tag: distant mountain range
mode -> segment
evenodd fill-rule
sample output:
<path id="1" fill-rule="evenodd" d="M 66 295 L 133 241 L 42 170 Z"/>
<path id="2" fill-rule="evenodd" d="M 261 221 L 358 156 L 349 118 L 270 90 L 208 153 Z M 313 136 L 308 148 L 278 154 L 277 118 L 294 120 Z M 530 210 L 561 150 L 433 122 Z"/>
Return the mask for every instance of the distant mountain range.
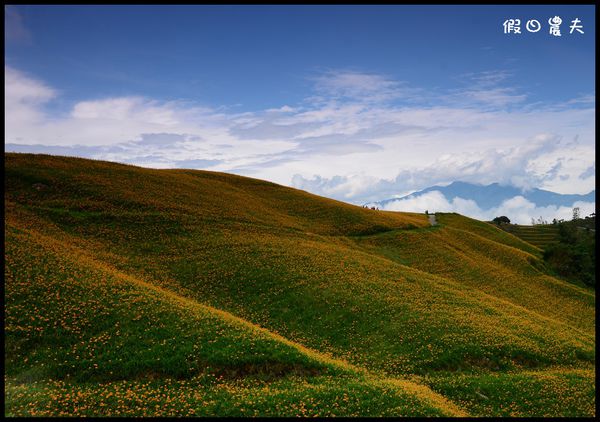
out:
<path id="1" fill-rule="evenodd" d="M 433 191 L 440 191 L 449 201 L 456 197 L 474 200 L 481 209 L 488 209 L 499 206 L 502 202 L 516 196 L 522 196 L 539 207 L 543 207 L 552 205 L 559 206 L 571 206 L 575 201 L 595 202 L 595 190 L 583 195 L 575 194 L 561 194 L 536 188 L 527 191 L 523 191 L 519 188 L 512 186 L 503 186 L 497 183 L 486 185 L 479 185 L 460 181 L 456 181 L 447 186 L 433 186 L 400 198 L 393 198 L 372 203 L 376 206 L 383 208 L 389 203 L 403 199 L 414 198 Z"/>

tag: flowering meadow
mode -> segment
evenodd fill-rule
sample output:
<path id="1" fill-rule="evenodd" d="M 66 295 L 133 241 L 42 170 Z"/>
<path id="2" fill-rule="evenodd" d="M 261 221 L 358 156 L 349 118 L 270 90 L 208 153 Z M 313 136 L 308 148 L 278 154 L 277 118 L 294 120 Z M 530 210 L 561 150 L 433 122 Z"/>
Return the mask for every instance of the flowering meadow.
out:
<path id="1" fill-rule="evenodd" d="M 438 226 L 430 226 L 424 214 L 387 212 L 365 209 L 263 181 L 228 174 L 190 170 L 154 170 L 113 163 L 47 155 L 5 154 L 5 415 L 14 416 L 593 416 L 595 411 L 595 291 L 557 279 L 545 266 L 538 248 L 489 224 L 454 214 L 437 214 Z"/>

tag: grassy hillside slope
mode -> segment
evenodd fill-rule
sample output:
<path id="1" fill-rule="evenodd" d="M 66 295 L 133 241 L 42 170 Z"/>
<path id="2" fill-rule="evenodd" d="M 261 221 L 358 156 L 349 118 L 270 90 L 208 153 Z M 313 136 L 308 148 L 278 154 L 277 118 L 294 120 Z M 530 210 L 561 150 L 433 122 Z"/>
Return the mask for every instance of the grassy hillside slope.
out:
<path id="1" fill-rule="evenodd" d="M 200 304 L 115 270 L 106 264 L 97 262 L 83 251 L 31 231 L 9 227 L 7 231 L 6 270 L 6 381 L 7 415 L 49 416 L 54 415 L 166 415 L 195 416 L 210 415 L 249 416 L 262 414 L 285 415 L 459 415 L 463 413 L 440 395 L 409 381 L 375 379 L 359 369 L 305 348 L 229 314 Z M 353 398 L 339 402 L 333 398 L 347 397 L 350 392 Z"/>
<path id="2" fill-rule="evenodd" d="M 594 293 L 548 276 L 535 248 L 492 226 L 456 215 L 439 215 L 440 226 L 430 228 L 424 215 L 367 210 L 267 182 L 225 174 L 186 170 L 151 170 L 105 162 L 41 155 L 5 154 L 5 197 L 7 300 L 7 364 L 9 413 L 45 412 L 49 397 L 75 391 L 93 398 L 106 385 L 181 391 L 193 381 L 210 400 L 184 398 L 180 414 L 228 414 L 220 404 L 233 400 L 251 414 L 294 414 L 297 394 L 311 400 L 313 413 L 358 414 L 499 414 L 509 403 L 500 395 L 491 407 L 478 395 L 464 399 L 476 383 L 503 386 L 513 378 L 534 387 L 540 378 L 524 374 L 561 370 L 582 391 L 593 391 L 594 331 Z M 528 397 L 510 397 L 513 414 L 538 415 L 546 402 L 558 402 L 565 391 L 550 387 L 532 404 Z M 594 395 L 581 394 L 569 410 L 556 407 L 557 414 L 589 415 L 593 411 Z M 33 300 L 43 319 L 24 312 Z M 62 349 L 46 350 L 54 337 L 65 343 Z M 351 391 L 348 407 L 340 399 L 341 391 Z M 460 385 L 453 384 L 457 371 L 464 375 Z M 105 404 L 108 414 L 114 414 L 115 404 Z M 153 414 L 138 402 L 142 409 L 134 414 Z M 59 318 L 66 313 L 74 318 L 66 323 Z M 208 382 L 213 377 L 226 384 Z"/>

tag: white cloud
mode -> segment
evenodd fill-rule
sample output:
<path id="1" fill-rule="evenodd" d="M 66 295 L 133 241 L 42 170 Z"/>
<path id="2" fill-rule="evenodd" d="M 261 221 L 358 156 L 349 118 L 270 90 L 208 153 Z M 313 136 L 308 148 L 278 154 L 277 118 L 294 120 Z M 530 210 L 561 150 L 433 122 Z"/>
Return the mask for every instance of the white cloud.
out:
<path id="1" fill-rule="evenodd" d="M 527 189 L 538 187 L 562 193 L 575 193 L 584 194 L 595 189 L 594 174 L 588 170 L 594 163 L 594 147 L 571 142 L 564 143 L 558 138 L 549 134 L 539 134 L 522 144 L 507 148 L 492 148 L 459 153 L 445 153 L 420 166 L 416 159 L 416 165 L 408 163 L 392 177 L 374 177 L 375 171 L 368 173 L 358 173 L 342 176 L 337 175 L 329 178 L 320 176 L 304 177 L 297 173 L 292 180 L 294 187 L 358 204 L 392 198 L 408 191 L 417 190 L 437 184 L 449 183 L 457 180 L 481 184 L 500 183 Z M 431 142 L 423 148 L 423 154 L 428 154 L 427 146 L 435 143 Z M 557 168 L 556 162 L 566 163 Z M 384 163 L 386 158 L 382 157 L 380 163 Z"/>
<path id="2" fill-rule="evenodd" d="M 17 103 L 36 105 L 42 104 L 56 96 L 56 91 L 39 81 L 35 80 L 20 72 L 10 67 L 5 66 L 5 105 Z"/>
<path id="3" fill-rule="evenodd" d="M 291 113 L 296 111 L 298 109 L 288 106 L 289 105 L 285 105 L 283 106 L 278 108 L 274 108 L 265 110 L 265 112 L 272 113 Z"/>
<path id="4" fill-rule="evenodd" d="M 489 221 L 496 217 L 504 215 L 510 218 L 512 224 L 531 224 L 532 218 L 537 220 L 540 216 L 544 220 L 551 222 L 554 218 L 568 220 L 572 219 L 572 211 L 574 207 L 579 207 L 582 216 L 586 216 L 595 211 L 595 203 L 578 201 L 574 202 L 571 207 L 561 206 L 553 206 L 539 207 L 522 196 L 516 196 L 506 200 L 500 206 L 482 210 L 474 200 L 457 197 L 448 200 L 440 191 L 431 191 L 415 197 L 404 198 L 389 202 L 379 209 L 394 211 L 417 212 L 422 213 L 426 210 L 430 212 L 454 212 L 480 220 Z"/>
<path id="5" fill-rule="evenodd" d="M 35 80 L 9 67 L 5 67 L 5 121 L 6 141 L 14 140 L 20 142 L 26 141 L 31 138 L 31 133 L 28 128 L 39 124 L 45 120 L 45 114 L 42 109 L 42 106 L 56 96 L 56 91 L 41 82 Z"/>
<path id="6" fill-rule="evenodd" d="M 57 96 L 57 92 L 44 84 L 10 67 L 5 67 L 5 121 L 6 127 L 5 144 L 13 143 L 27 145 L 37 144 L 63 146 L 100 146 L 115 145 L 135 141 L 144 133 L 160 133 L 167 132 L 183 134 L 195 134 L 227 140 L 227 127 L 222 123 L 223 117 L 218 113 L 206 108 L 174 101 L 170 102 L 160 102 L 142 97 L 124 97 L 82 101 L 74 104 L 67 116 L 51 116 L 46 110 L 46 104 Z"/>
<path id="7" fill-rule="evenodd" d="M 251 112 L 235 113 L 178 101 L 159 101 L 141 96 L 89 99 L 75 103 L 64 116 L 50 115 L 45 108 L 60 94 L 55 89 L 10 67 L 5 67 L 5 144 L 7 148 L 60 152 L 156 167 L 198 166 L 213 170 L 233 172 L 300 188 L 357 204 L 385 199 L 433 185 L 459 180 L 483 183 L 502 182 L 524 187 L 538 187 L 565 193 L 586 193 L 595 188 L 593 173 L 587 170 L 595 166 L 595 111 L 592 103 L 581 102 L 575 107 L 505 108 L 501 95 L 522 95 L 503 85 L 510 75 L 506 72 L 489 72 L 463 77 L 472 83 L 463 89 L 463 103 L 447 102 L 447 93 L 438 94 L 440 106 L 421 105 L 404 101 L 415 97 L 416 90 L 382 75 L 347 71 L 327 72 L 315 80 L 319 99 L 310 98 L 300 104 Z M 497 99 L 475 98 L 487 89 Z M 430 92 L 424 94 L 429 99 L 436 96 Z M 487 107 L 477 107 L 482 100 Z"/>
<path id="8" fill-rule="evenodd" d="M 446 199 L 444 195 L 439 191 L 431 191 L 419 196 L 394 200 L 381 207 L 384 210 L 395 211 L 418 212 L 423 212 L 427 210 L 430 212 L 454 212 L 454 205 Z"/>

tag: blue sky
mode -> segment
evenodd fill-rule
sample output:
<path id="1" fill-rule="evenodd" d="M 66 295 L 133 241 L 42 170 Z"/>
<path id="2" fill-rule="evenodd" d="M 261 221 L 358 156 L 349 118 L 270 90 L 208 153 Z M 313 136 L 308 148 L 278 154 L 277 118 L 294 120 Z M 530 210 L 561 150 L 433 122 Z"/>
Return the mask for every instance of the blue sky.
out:
<path id="1" fill-rule="evenodd" d="M 5 95 L 6 149 L 80 155 L 153 167 L 193 167 L 258 177 L 354 203 L 376 200 L 459 179 L 481 183 L 499 182 L 525 188 L 539 187 L 566 193 L 585 193 L 594 188 L 595 150 L 595 6 L 356 6 L 8 6 L 5 10 Z M 503 34 L 502 22 L 510 18 L 521 19 L 521 34 Z M 548 34 L 548 18 L 561 16 L 561 38 Z M 540 33 L 528 33 L 524 25 L 529 18 L 542 22 Z M 574 18 L 581 20 L 584 34 L 568 32 Z"/>
<path id="2" fill-rule="evenodd" d="M 594 41 L 595 23 L 593 6 L 385 6 L 355 6 L 144 6 L 22 6 L 16 8 L 30 35 L 28 43 L 7 42 L 6 47 L 7 64 L 43 77 L 46 82 L 65 91 L 65 100 L 141 94 L 164 100 L 181 98 L 213 105 L 239 106 L 243 110 L 277 107 L 281 104 L 300 102 L 311 88 L 309 76 L 327 69 L 345 69 L 382 74 L 423 87 L 450 88 L 460 85 L 460 76 L 466 73 L 503 69 L 516 69 L 512 82 L 528 92 L 532 101 L 567 100 L 578 94 L 594 91 Z M 502 23 L 506 18 L 537 19 L 542 22 L 554 14 L 563 17 L 563 26 L 576 17 L 581 19 L 586 33 L 553 37 L 541 32 L 509 36 L 502 32 Z"/>

